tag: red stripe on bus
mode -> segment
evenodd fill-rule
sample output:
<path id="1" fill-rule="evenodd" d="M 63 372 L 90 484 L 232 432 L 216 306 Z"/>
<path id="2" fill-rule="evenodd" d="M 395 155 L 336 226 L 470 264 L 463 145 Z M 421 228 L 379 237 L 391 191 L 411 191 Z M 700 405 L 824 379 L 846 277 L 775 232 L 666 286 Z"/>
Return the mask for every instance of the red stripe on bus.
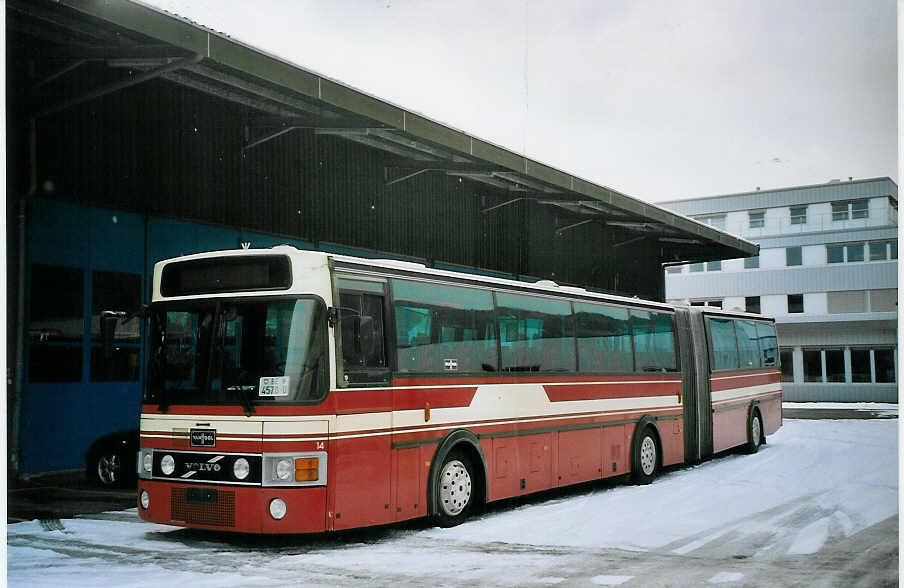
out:
<path id="1" fill-rule="evenodd" d="M 554 402 L 584 400 L 617 399 L 637 397 L 648 397 L 678 395 L 680 391 L 680 382 L 666 381 L 662 382 L 629 382 L 614 384 L 571 384 L 551 385 L 543 386 L 549 401 Z"/>
<path id="2" fill-rule="evenodd" d="M 713 374 L 710 379 L 711 385 L 711 390 L 714 392 L 724 390 L 776 383 L 780 381 L 780 372 L 771 372 L 725 373 L 721 373 Z"/>
<path id="3" fill-rule="evenodd" d="M 673 380 L 681 377 L 678 372 L 662 375 L 639 375 L 635 374 L 625 375 L 607 375 L 603 376 L 595 375 L 563 375 L 553 374 L 522 376 L 501 376 L 457 377 L 439 376 L 427 377 L 410 377 L 394 378 L 391 386 L 398 387 L 431 386 L 503 385 L 508 384 L 533 384 L 574 383 L 608 381 L 622 382 L 656 380 L 656 379 Z"/>

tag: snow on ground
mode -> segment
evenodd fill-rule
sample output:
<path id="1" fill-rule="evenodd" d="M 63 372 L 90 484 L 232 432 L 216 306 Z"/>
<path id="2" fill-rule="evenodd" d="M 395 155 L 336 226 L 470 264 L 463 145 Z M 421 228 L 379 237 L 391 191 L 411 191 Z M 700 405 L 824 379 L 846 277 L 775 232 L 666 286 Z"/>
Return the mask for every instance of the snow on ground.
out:
<path id="1" fill-rule="evenodd" d="M 268 540 L 196 532 L 141 522 L 134 510 L 63 522 L 64 530 L 46 530 L 37 520 L 8 526 L 8 577 L 11 586 L 153 586 L 191 583 L 193 587 L 286 584 L 329 585 L 355 583 L 546 585 L 564 583 L 620 585 L 633 579 L 621 563 L 657 558 L 688 571 L 704 561 L 729 562 L 738 556 L 763 563 L 819 552 L 841 540 L 897 514 L 897 422 L 893 420 L 788 420 L 756 455 L 726 455 L 700 465 L 670 470 L 646 487 L 601 484 L 597 487 L 490 509 L 489 514 L 449 530 L 417 524 L 366 532 Z M 720 564 L 697 579 L 699 583 L 726 584 L 753 579 Z"/>

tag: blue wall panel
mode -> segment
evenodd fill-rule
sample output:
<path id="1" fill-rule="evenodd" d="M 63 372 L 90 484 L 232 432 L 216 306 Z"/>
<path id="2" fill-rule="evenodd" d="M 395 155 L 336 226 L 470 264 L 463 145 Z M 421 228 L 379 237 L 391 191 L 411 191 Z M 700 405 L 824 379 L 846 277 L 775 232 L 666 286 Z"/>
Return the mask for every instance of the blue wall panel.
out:
<path id="1" fill-rule="evenodd" d="M 21 401 L 20 444 L 22 449 L 20 471 L 28 473 L 83 467 L 85 452 L 93 440 L 104 434 L 137 426 L 140 409 L 141 381 L 111 382 L 92 382 L 90 376 L 90 325 L 93 271 L 113 271 L 143 274 L 144 220 L 141 215 L 81 206 L 55 201 L 36 199 L 29 203 L 28 220 L 28 249 L 29 269 L 33 263 L 81 268 L 84 273 L 83 292 L 85 324 L 85 335 L 82 341 L 82 381 L 67 383 L 31 383 L 26 380 Z M 59 296 L 66 296 L 69 285 L 60 283 Z M 146 292 L 146 279 L 142 285 L 142 292 Z M 30 271 L 27 283 L 30 294 Z"/>

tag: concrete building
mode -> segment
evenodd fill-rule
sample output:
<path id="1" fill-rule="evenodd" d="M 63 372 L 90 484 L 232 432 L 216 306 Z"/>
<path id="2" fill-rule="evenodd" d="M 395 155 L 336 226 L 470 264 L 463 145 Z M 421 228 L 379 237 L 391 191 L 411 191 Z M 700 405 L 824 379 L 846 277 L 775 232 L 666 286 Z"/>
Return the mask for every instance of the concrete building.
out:
<path id="1" fill-rule="evenodd" d="M 713 305 L 776 316 L 786 400 L 799 401 L 897 401 L 897 186 L 889 177 L 843 182 L 835 179 L 825 184 L 663 202 L 663 207 L 688 216 L 700 222 L 760 244 L 760 256 L 666 267 L 666 300 L 697 305 Z"/>

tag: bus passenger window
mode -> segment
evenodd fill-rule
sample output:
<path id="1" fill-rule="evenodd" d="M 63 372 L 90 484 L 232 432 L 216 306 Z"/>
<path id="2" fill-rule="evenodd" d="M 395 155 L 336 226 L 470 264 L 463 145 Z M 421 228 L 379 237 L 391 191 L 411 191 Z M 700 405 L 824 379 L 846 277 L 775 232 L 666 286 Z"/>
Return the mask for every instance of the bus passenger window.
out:
<path id="1" fill-rule="evenodd" d="M 739 351 L 741 368 L 758 368 L 762 366 L 755 324 L 751 321 L 736 321 L 735 325 Z"/>
<path id="2" fill-rule="evenodd" d="M 342 344 L 342 355 L 343 367 L 346 372 L 374 368 L 383 369 L 387 367 L 384 338 L 383 296 L 361 293 L 340 292 L 339 297 L 340 301 L 339 316 Z M 354 379 L 360 381 L 359 377 Z"/>
<path id="3" fill-rule="evenodd" d="M 647 311 L 631 310 L 631 321 L 635 355 L 635 370 L 644 372 L 677 371 L 677 359 L 675 351 L 673 323 L 671 314 Z"/>
<path id="4" fill-rule="evenodd" d="M 756 322 L 756 330 L 763 367 L 775 367 L 777 364 L 776 358 L 778 353 L 777 341 L 774 324 L 766 323 Z"/>
<path id="5" fill-rule="evenodd" d="M 719 319 L 711 318 L 708 322 L 712 345 L 712 370 L 735 369 L 739 368 L 739 357 L 736 338 L 734 331 L 734 321 L 727 319 Z"/>
<path id="6" fill-rule="evenodd" d="M 497 350 L 495 330 L 493 322 L 493 300 L 491 292 L 474 288 L 400 280 L 393 280 L 393 291 L 398 367 L 398 372 L 423 373 L 475 373 L 497 370 Z"/>
<path id="7" fill-rule="evenodd" d="M 573 321 L 570 302 L 515 294 L 497 293 L 496 298 L 502 356 L 502 371 L 515 372 L 555 371 L 563 372 L 576 370 L 576 360 Z"/>
<path id="8" fill-rule="evenodd" d="M 624 372 L 633 370 L 632 344 L 628 309 L 598 304 L 575 303 L 574 307 L 580 371 L 585 372 Z"/>

